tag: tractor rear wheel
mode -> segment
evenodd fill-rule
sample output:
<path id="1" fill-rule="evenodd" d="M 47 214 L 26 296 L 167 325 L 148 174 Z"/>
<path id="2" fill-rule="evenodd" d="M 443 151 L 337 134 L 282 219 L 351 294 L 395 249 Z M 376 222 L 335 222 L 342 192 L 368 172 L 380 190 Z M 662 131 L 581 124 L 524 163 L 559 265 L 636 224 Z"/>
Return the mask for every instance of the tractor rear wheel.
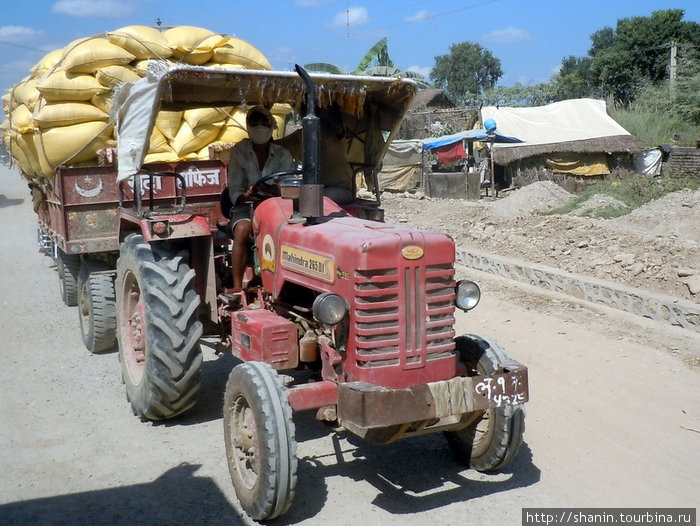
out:
<path id="1" fill-rule="evenodd" d="M 109 272 L 109 268 L 106 264 L 97 261 L 83 260 L 78 280 L 78 306 L 80 325 L 83 342 L 90 352 L 97 353 L 112 349 L 116 346 L 116 314 L 114 284 L 113 274 Z"/>
<path id="2" fill-rule="evenodd" d="M 493 408 L 475 413 L 468 426 L 461 430 L 445 432 L 444 434 L 456 460 L 461 464 L 479 471 L 494 471 L 506 466 L 516 455 L 522 443 L 524 428 L 524 409 L 519 405 Z M 510 359 L 504 349 L 494 341 L 478 335 L 464 335 L 455 339 L 461 360 L 470 372 L 480 375 L 494 374 L 501 363 Z"/>
<path id="3" fill-rule="evenodd" d="M 234 367 L 228 379 L 225 394 L 223 413 L 226 453 L 231 478 L 238 498 L 244 510 L 255 520 L 268 520 L 280 516 L 288 510 L 294 497 L 297 466 L 295 428 L 287 395 L 277 374 L 268 364 L 261 362 L 248 362 Z"/>
<path id="4" fill-rule="evenodd" d="M 135 414 L 143 419 L 158 420 L 170 418 L 183 413 L 194 405 L 200 385 L 200 370 L 202 355 L 199 342 L 202 332 L 202 325 L 198 318 L 200 299 L 194 288 L 195 271 L 187 265 L 187 251 L 174 251 L 167 245 L 151 245 L 139 234 L 129 234 L 122 244 L 117 265 L 116 294 L 117 310 L 117 336 L 122 373 L 128 399 Z"/>
<path id="5" fill-rule="evenodd" d="M 80 270 L 80 257 L 77 255 L 69 255 L 58 248 L 57 269 L 58 273 L 61 298 L 66 306 L 76 306 L 78 303 L 78 288 L 77 283 Z"/>

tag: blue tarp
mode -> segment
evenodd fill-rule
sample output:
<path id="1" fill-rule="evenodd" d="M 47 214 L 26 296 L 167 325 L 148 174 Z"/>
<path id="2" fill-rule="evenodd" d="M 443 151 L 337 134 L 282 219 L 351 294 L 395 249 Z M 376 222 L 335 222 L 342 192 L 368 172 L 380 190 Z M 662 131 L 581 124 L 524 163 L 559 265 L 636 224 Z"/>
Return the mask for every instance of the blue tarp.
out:
<path id="1" fill-rule="evenodd" d="M 423 140 L 424 150 L 430 150 L 455 143 L 463 140 L 472 141 L 491 141 L 485 129 L 475 129 L 461 132 L 455 134 L 438 137 Z M 494 142 L 499 143 L 516 143 L 525 142 L 517 138 L 500 135 L 497 131 L 494 135 Z"/>

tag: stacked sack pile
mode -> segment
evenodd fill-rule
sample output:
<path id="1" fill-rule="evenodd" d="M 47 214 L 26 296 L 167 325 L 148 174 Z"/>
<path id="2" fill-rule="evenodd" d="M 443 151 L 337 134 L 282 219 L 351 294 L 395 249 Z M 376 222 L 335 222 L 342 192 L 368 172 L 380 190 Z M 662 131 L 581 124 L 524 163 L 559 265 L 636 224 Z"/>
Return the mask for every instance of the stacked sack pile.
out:
<path id="1" fill-rule="evenodd" d="M 180 26 L 162 30 L 147 26 L 128 26 L 105 34 L 77 40 L 60 49 L 50 52 L 33 67 L 29 75 L 2 97 L 7 118 L 0 126 L 4 141 L 26 178 L 51 177 L 58 166 L 97 165 L 97 150 L 116 146 L 115 128 L 110 119 L 111 100 L 115 86 L 145 76 L 148 60 L 158 60 L 210 67 L 240 69 L 272 69 L 265 56 L 248 42 L 198 27 Z M 145 163 L 209 158 L 209 145 L 214 142 L 235 143 L 246 137 L 245 116 L 240 107 L 194 109 L 177 112 L 161 111 L 157 117 Z M 272 109 L 282 131 L 286 112 L 284 108 Z"/>

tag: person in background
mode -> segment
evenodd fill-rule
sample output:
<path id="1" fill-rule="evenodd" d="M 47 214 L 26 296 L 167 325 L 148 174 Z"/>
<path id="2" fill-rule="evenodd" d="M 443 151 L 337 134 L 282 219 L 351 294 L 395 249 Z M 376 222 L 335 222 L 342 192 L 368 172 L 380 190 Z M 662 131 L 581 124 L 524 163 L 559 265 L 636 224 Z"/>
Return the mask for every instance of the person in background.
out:
<path id="1" fill-rule="evenodd" d="M 262 106 L 255 106 L 248 111 L 246 121 L 249 138 L 241 141 L 232 148 L 228 168 L 228 193 L 232 205 L 229 213 L 231 230 L 234 243 L 232 251 L 233 289 L 241 289 L 251 237 L 251 211 L 249 201 L 254 191 L 253 184 L 262 177 L 278 172 L 292 170 L 296 167 L 296 162 L 288 150 L 272 141 L 272 132 L 277 127 L 276 122 L 269 110 Z"/>

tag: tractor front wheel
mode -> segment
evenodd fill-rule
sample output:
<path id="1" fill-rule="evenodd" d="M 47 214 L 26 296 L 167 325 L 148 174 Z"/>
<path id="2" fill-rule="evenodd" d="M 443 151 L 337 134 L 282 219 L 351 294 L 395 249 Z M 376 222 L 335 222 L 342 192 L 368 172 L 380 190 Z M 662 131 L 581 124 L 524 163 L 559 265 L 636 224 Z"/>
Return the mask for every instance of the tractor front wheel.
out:
<path id="1" fill-rule="evenodd" d="M 202 325 L 198 318 L 200 299 L 194 288 L 195 271 L 187 265 L 187 251 L 173 249 L 168 245 L 151 245 L 139 234 L 129 234 L 122 244 L 117 265 L 116 294 L 117 310 L 117 335 L 123 380 L 125 384 L 127 397 L 134 413 L 144 419 L 159 420 L 174 417 L 190 409 L 195 403 L 200 384 L 200 370 L 202 355 L 199 342 L 202 332 Z"/>
<path id="2" fill-rule="evenodd" d="M 297 466 L 295 428 L 287 395 L 277 374 L 268 364 L 261 362 L 248 362 L 237 366 L 232 371 L 226 385 L 223 413 L 226 452 L 230 474 L 237 496 L 244 510 L 255 520 L 270 520 L 288 511 L 294 496 Z"/>
<path id="3" fill-rule="evenodd" d="M 521 405 L 494 408 L 474 413 L 467 427 L 457 431 L 450 431 L 444 433 L 455 458 L 460 464 L 485 472 L 497 470 L 507 465 L 516 455 L 522 443 L 524 428 L 524 411 Z M 486 375 L 497 373 L 500 364 L 510 359 L 504 349 L 494 341 L 489 340 L 483 336 L 465 335 L 455 339 L 461 360 L 471 374 Z"/>

